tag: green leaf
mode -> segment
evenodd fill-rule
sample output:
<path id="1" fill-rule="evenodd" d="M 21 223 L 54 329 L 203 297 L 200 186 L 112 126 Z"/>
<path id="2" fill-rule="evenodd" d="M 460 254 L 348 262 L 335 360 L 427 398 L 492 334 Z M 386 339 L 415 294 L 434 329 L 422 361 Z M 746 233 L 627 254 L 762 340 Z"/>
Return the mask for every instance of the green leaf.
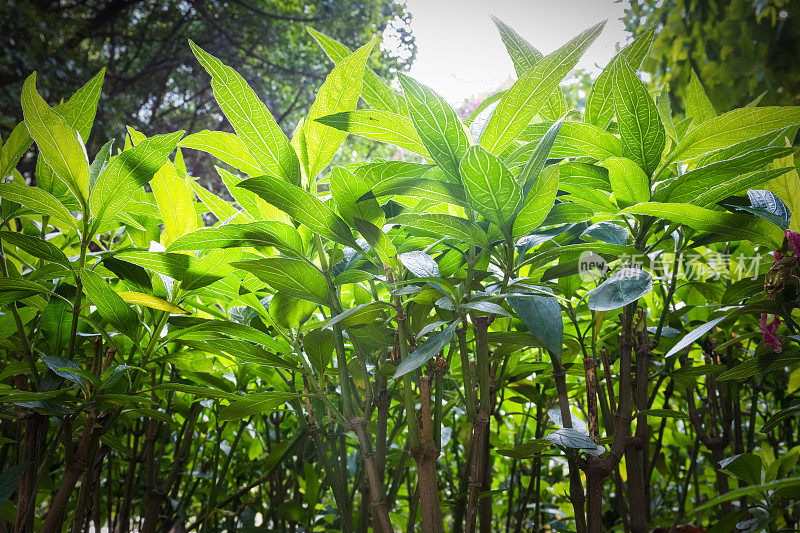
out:
<path id="1" fill-rule="evenodd" d="M 400 98 L 371 68 L 365 70 L 361 96 L 368 105 L 373 109 L 390 111 L 396 113 L 405 113 L 405 108 Z M 314 38 L 333 62 L 338 64 L 352 54 L 350 49 L 338 41 L 306 25 L 307 30 Z"/>
<path id="2" fill-rule="evenodd" d="M 677 141 L 678 138 L 673 121 L 672 116 L 671 102 L 669 92 L 669 83 L 664 83 L 656 99 L 656 104 L 660 118 L 665 127 L 666 134 L 673 143 Z"/>
<path id="3" fill-rule="evenodd" d="M 260 259 L 232 262 L 232 266 L 252 273 L 275 289 L 291 296 L 324 305 L 329 305 L 329 297 L 327 281 L 321 272 L 311 264 L 305 261 L 288 258 L 264 258 Z"/>
<path id="4" fill-rule="evenodd" d="M 432 213 L 403 213 L 389 220 L 389 224 L 396 224 L 417 229 L 428 235 L 439 237 L 445 236 L 457 239 L 461 242 L 484 248 L 488 248 L 488 238 L 485 232 L 476 224 L 465 219 L 446 214 Z"/>
<path id="5" fill-rule="evenodd" d="M 315 196 L 300 188 L 281 180 L 268 176 L 263 176 L 242 181 L 238 186 L 256 194 L 308 228 L 323 237 L 347 246 L 358 248 L 345 221 L 339 217 L 324 203 Z"/>
<path id="6" fill-rule="evenodd" d="M 762 460 L 759 456 L 749 453 L 743 453 L 726 458 L 718 462 L 720 468 L 732 474 L 749 485 L 756 485 L 762 482 Z"/>
<path id="7" fill-rule="evenodd" d="M 373 184 L 371 180 L 359 178 L 353 173 L 342 167 L 334 167 L 330 174 L 330 189 L 340 215 L 347 221 L 352 221 L 354 217 L 367 221 L 381 227 L 385 218 L 384 211 L 373 196 L 368 194 Z"/>
<path id="8" fill-rule="evenodd" d="M 105 169 L 99 176 L 91 194 L 90 203 L 91 212 L 97 226 L 100 221 L 113 219 L 118 213 L 122 212 L 133 198 L 135 192 L 151 179 L 162 166 L 170 153 L 174 151 L 184 132 L 180 131 L 170 134 L 158 135 L 148 138 L 132 148 L 112 157 Z"/>
<path id="9" fill-rule="evenodd" d="M 647 175 L 637 163 L 627 158 L 621 157 L 613 157 L 605 160 L 599 165 L 609 170 L 609 179 L 617 204 L 621 207 L 626 207 L 650 200 L 650 183 Z"/>
<path id="10" fill-rule="evenodd" d="M 60 264 L 69 268 L 72 268 L 69 260 L 62 250 L 46 240 L 17 232 L 0 231 L 0 238 L 4 241 L 11 244 L 40 259 Z"/>
<path id="11" fill-rule="evenodd" d="M 652 417 L 666 418 L 685 419 L 689 418 L 687 414 L 683 412 L 669 409 L 649 409 L 640 411 L 638 413 Z"/>
<path id="12" fill-rule="evenodd" d="M 26 465 L 22 464 L 20 465 L 11 466 L 0 473 L 0 506 L 6 503 L 15 491 L 26 468 Z"/>
<path id="13" fill-rule="evenodd" d="M 393 243 L 383 231 L 383 230 L 370 222 L 359 218 L 354 218 L 353 221 L 356 228 L 361 234 L 370 246 L 372 251 L 376 253 L 382 266 L 393 268 L 396 263 L 395 259 L 397 251 Z M 342 279 L 338 278 L 339 284 L 343 283 Z"/>
<path id="14" fill-rule="evenodd" d="M 38 213 L 50 216 L 53 222 L 65 229 L 77 229 L 77 223 L 71 214 L 63 204 L 51 194 L 37 187 L 31 187 L 14 183 L 0 183 L 0 198 L 6 199 L 20 204 Z"/>
<path id="15" fill-rule="evenodd" d="M 642 269 L 630 268 L 624 268 L 607 279 L 599 286 L 588 293 L 587 306 L 593 311 L 609 311 L 617 309 L 629 304 L 648 294 L 653 289 L 653 281 L 651 275 Z"/>
<path id="16" fill-rule="evenodd" d="M 303 256 L 303 242 L 295 227 L 285 223 L 272 221 L 264 221 L 244 224 L 230 224 L 200 229 L 182 236 L 169 246 L 169 251 L 204 250 L 211 250 L 219 248 L 268 247 L 273 247 L 285 253 Z"/>
<path id="17" fill-rule="evenodd" d="M 373 323 L 381 314 L 384 310 L 392 308 L 392 305 L 386 302 L 378 301 L 371 301 L 348 309 L 332 317 L 325 325 L 327 329 L 339 323 L 343 328 L 355 327 Z"/>
<path id="18" fill-rule="evenodd" d="M 721 148 L 726 148 L 751 139 L 792 126 L 800 124 L 800 107 L 769 107 L 764 107 L 735 109 L 711 119 L 692 129 L 687 133 L 669 156 L 669 162 L 678 162 L 693 158 Z"/>
<path id="19" fill-rule="evenodd" d="M 281 392 L 264 392 L 262 393 L 250 394 L 247 398 L 233 402 L 231 405 L 221 408 L 217 417 L 218 422 L 238 420 L 243 420 L 258 414 L 269 413 L 291 400 L 298 397 L 297 394 Z"/>
<path id="20" fill-rule="evenodd" d="M 551 150 L 550 157 L 555 158 L 582 157 L 586 156 L 601 160 L 614 156 L 622 156 L 622 145 L 619 139 L 613 135 L 592 125 L 578 122 L 564 122 L 561 126 Z M 540 141 L 555 123 L 548 121 L 526 126 L 520 135 L 518 140 L 534 143 L 533 146 L 538 147 Z M 530 153 L 531 148 L 524 144 L 505 160 L 509 166 L 515 166 L 508 160 L 519 161 L 524 159 L 526 153 Z"/>
<path id="21" fill-rule="evenodd" d="M 605 130 L 615 115 L 614 100 L 612 96 L 614 83 L 613 75 L 617 62 L 624 60 L 634 71 L 638 71 L 650 50 L 655 35 L 656 27 L 655 25 L 637 37 L 634 41 L 624 48 L 611 60 L 603 71 L 594 82 L 587 98 L 585 118 L 586 122 Z"/>
<path id="22" fill-rule="evenodd" d="M 450 183 L 435 179 L 423 178 L 394 177 L 379 183 L 373 187 L 372 191 L 376 198 L 386 196 L 395 195 L 421 199 L 437 203 L 444 203 L 463 207 L 467 206 L 463 185 Z"/>
<path id="23" fill-rule="evenodd" d="M 559 185 L 559 165 L 552 165 L 544 169 L 533 184 L 525 199 L 524 204 L 514 220 L 513 235 L 516 240 L 528 234 L 543 222 L 553 207 Z"/>
<path id="24" fill-rule="evenodd" d="M 501 35 L 501 39 L 514 65 L 518 77 L 523 75 L 534 67 L 545 56 L 523 38 L 509 26 L 497 18 L 492 16 L 493 21 Z M 540 113 L 545 118 L 556 120 L 567 112 L 567 103 L 562 91 L 558 86 L 545 103 Z"/>
<path id="25" fill-rule="evenodd" d="M 34 282 L 25 279 L 15 278 L 6 278 L 0 277 L 0 305 L 4 305 L 40 293 L 50 293 L 48 289 Z"/>
<path id="26" fill-rule="evenodd" d="M 327 126 L 335 128 L 341 131 L 362 136 L 374 140 L 391 144 L 403 149 L 416 153 L 424 157 L 430 157 L 414 127 L 413 123 L 410 118 L 389 111 L 368 109 L 347 111 L 317 118 L 316 121 Z"/>
<path id="27" fill-rule="evenodd" d="M 560 305 L 555 297 L 539 296 L 528 296 L 512 297 L 507 300 L 510 306 L 525 324 L 529 332 L 547 348 L 553 358 L 560 360 L 563 349 L 563 324 Z"/>
<path id="28" fill-rule="evenodd" d="M 40 154 L 51 168 L 58 178 L 63 181 L 82 206 L 86 206 L 89 196 L 89 164 L 85 148 L 78 132 L 69 126 L 64 118 L 49 107 L 36 90 L 36 73 L 27 78 L 23 86 L 22 95 L 22 106 L 26 127 L 39 148 Z"/>
<path id="29" fill-rule="evenodd" d="M 537 64 L 518 79 L 500 100 L 480 139 L 480 144 L 489 152 L 499 154 L 514 141 L 517 136 L 538 112 L 559 84 L 572 69 L 586 50 L 602 31 L 605 21 L 586 30 L 554 52 L 540 60 Z"/>
<path id="30" fill-rule="evenodd" d="M 692 69 L 686 96 L 686 117 L 693 120 L 692 124 L 695 126 L 699 125 L 717 116 L 717 114 L 704 89 L 694 69 Z"/>
<path id="31" fill-rule="evenodd" d="M 398 255 L 398 258 L 407 270 L 419 278 L 436 278 L 440 276 L 440 272 L 436 261 L 423 251 L 415 250 L 414 251 L 406 252 Z"/>
<path id="32" fill-rule="evenodd" d="M 800 404 L 789 407 L 773 414 L 766 420 L 760 431 L 762 433 L 768 433 L 778 426 L 780 422 L 788 418 L 793 418 L 800 414 Z"/>
<path id="33" fill-rule="evenodd" d="M 53 110 L 63 117 L 68 125 L 79 133 L 81 139 L 85 142 L 89 137 L 95 117 L 98 103 L 104 79 L 105 66 L 96 75 L 77 91 L 73 95 L 69 100 L 54 107 Z"/>
<path id="34" fill-rule="evenodd" d="M 792 213 L 790 221 L 789 229 L 800 233 L 800 175 L 797 170 L 797 164 L 795 163 L 796 170 L 785 174 L 772 180 L 764 186 L 764 189 L 769 190 L 780 198 Z M 794 163 L 794 157 L 788 156 L 775 162 L 775 163 L 781 166 Z M 788 139 L 785 143 L 789 144 Z"/>
<path id="35" fill-rule="evenodd" d="M 300 298 L 297 298 L 283 291 L 279 290 L 272 298 L 269 303 L 269 313 L 273 317 L 277 324 L 284 328 L 289 329 L 297 328 L 308 320 L 313 312 L 317 308 L 317 304 Z"/>
<path id="36" fill-rule="evenodd" d="M 204 151 L 250 176 L 254 177 L 264 174 L 258 162 L 253 156 L 244 142 L 235 134 L 219 131 L 203 130 L 188 136 L 181 140 L 178 146 Z"/>
<path id="37" fill-rule="evenodd" d="M 785 167 L 787 168 L 767 169 L 740 175 L 732 179 L 708 187 L 702 193 L 698 193 L 695 197 L 687 202 L 702 207 L 708 207 L 728 197 L 739 193 L 747 189 L 761 185 L 783 175 L 794 171 L 794 167 Z"/>
<path id="38" fill-rule="evenodd" d="M 0 155 L 0 181 L 8 176 L 17 165 L 20 159 L 30 147 L 32 141 L 27 128 L 24 122 L 20 122 L 14 128 L 9 136 L 2 145 L 2 151 Z"/>
<path id="39" fill-rule="evenodd" d="M 581 237 L 587 237 L 611 244 L 622 245 L 626 244 L 629 236 L 629 232 L 627 228 L 621 226 L 607 221 L 601 221 L 589 227 L 581 233 Z"/>
<path id="40" fill-rule="evenodd" d="M 551 226 L 565 224 L 573 224 L 586 221 L 592 218 L 594 211 L 590 208 L 576 203 L 568 202 L 561 202 L 554 205 L 540 225 L 545 226 Z"/>
<path id="41" fill-rule="evenodd" d="M 167 246 L 185 234 L 199 229 L 198 218 L 194 203 L 194 193 L 190 187 L 188 177 L 180 176 L 172 162 L 168 160 L 154 175 L 150 183 L 156 203 L 164 225 L 164 235 L 161 243 Z"/>
<path id="42" fill-rule="evenodd" d="M 744 487 L 732 490 L 722 495 L 716 497 L 695 508 L 696 512 L 718 507 L 721 503 L 754 494 L 758 494 L 767 491 L 773 491 L 783 488 L 796 488 L 800 487 L 800 477 L 792 477 L 766 483 Z"/>
<path id="43" fill-rule="evenodd" d="M 292 183 L 299 184 L 301 180 L 300 164 L 288 139 L 277 124 L 270 112 L 243 78 L 236 71 L 222 63 L 219 59 L 201 49 L 190 40 L 189 43 L 197 59 L 212 77 L 212 85 L 217 102 L 239 137 L 252 155 L 263 173 L 281 177 Z"/>
<path id="44" fill-rule="evenodd" d="M 398 78 L 403 89 L 408 108 L 414 127 L 433 161 L 441 168 L 448 180 L 454 183 L 460 183 L 459 170 L 459 163 L 467 152 L 470 144 L 469 136 L 458 116 L 444 98 L 426 86 L 421 84 L 405 74 L 399 73 Z"/>
<path id="45" fill-rule="evenodd" d="M 203 187 L 193 180 L 190 184 L 193 190 L 203 204 L 221 221 L 227 221 L 233 217 L 240 214 L 247 216 L 232 205 Z"/>
<path id="46" fill-rule="evenodd" d="M 139 318 L 136 312 L 126 304 L 124 300 L 115 292 L 111 289 L 107 281 L 91 270 L 83 270 L 81 276 L 84 289 L 89 299 L 96 307 L 98 312 L 103 319 L 132 339 L 136 339 L 139 322 Z"/>
<path id="47" fill-rule="evenodd" d="M 116 292 L 124 302 L 131 304 L 176 314 L 187 315 L 192 313 L 178 306 L 160 298 L 140 292 L 126 291 Z"/>
<path id="48" fill-rule="evenodd" d="M 308 179 L 313 180 L 330 162 L 344 140 L 347 134 L 319 123 L 316 119 L 341 112 L 354 110 L 361 92 L 366 62 L 377 41 L 375 36 L 371 41 L 337 64 L 321 87 L 304 123 L 304 136 L 308 158 Z"/>
<path id="49" fill-rule="evenodd" d="M 288 218 L 283 212 L 261 198 L 256 194 L 252 192 L 238 187 L 244 180 L 220 167 L 215 168 L 229 192 L 240 206 L 245 210 L 246 218 L 254 220 L 263 220 L 289 222 Z"/>
<path id="50" fill-rule="evenodd" d="M 530 157 L 521 171 L 518 177 L 518 181 L 522 187 L 522 196 L 526 197 L 537 182 L 545 166 L 547 160 L 551 155 L 554 144 L 558 137 L 563 126 L 563 118 L 552 124 L 544 133 L 532 151 Z"/>
<path id="51" fill-rule="evenodd" d="M 229 250 L 211 250 L 207 255 L 195 257 L 180 253 L 137 251 L 124 252 L 117 254 L 116 258 L 153 271 L 181 282 L 181 286 L 186 290 L 198 289 L 210 284 L 224 277 L 233 270 L 228 264 L 228 260 L 232 257 Z"/>
<path id="52" fill-rule="evenodd" d="M 658 200 L 669 200 L 673 202 L 680 202 L 691 203 L 701 194 L 716 186 L 726 186 L 732 178 L 760 169 L 777 158 L 790 155 L 794 152 L 792 148 L 772 147 L 767 147 L 750 151 L 738 156 L 694 168 L 673 179 L 663 188 L 658 191 L 654 197 Z"/>
<path id="53" fill-rule="evenodd" d="M 624 209 L 621 213 L 648 215 L 677 222 L 698 231 L 703 231 L 727 237 L 732 241 L 748 240 L 757 244 L 764 244 L 773 249 L 779 249 L 784 236 L 779 227 L 765 220 L 750 216 L 721 212 L 692 205 L 651 202 L 647 202 Z"/>
<path id="54" fill-rule="evenodd" d="M 305 334 L 303 338 L 303 348 L 311 363 L 312 368 L 320 375 L 324 374 L 330 363 L 335 346 L 335 336 L 332 330 L 328 329 L 316 329 Z"/>
<path id="55" fill-rule="evenodd" d="M 500 159 L 479 146 L 471 146 L 460 163 L 460 170 L 465 190 L 471 207 L 505 231 L 509 231 L 513 222 L 513 217 L 522 199 L 522 190 L 510 171 Z"/>
<path id="56" fill-rule="evenodd" d="M 414 371 L 422 366 L 437 355 L 450 342 L 459 324 L 458 320 L 449 325 L 446 329 L 434 333 L 398 364 L 393 379 L 397 379 L 404 375 Z"/>
<path id="57" fill-rule="evenodd" d="M 625 61 L 618 61 L 613 72 L 613 100 L 622 143 L 622 152 L 624 156 L 635 161 L 650 177 L 659 165 L 666 143 L 666 134 L 655 104 L 646 86 Z"/>
<path id="58" fill-rule="evenodd" d="M 597 444 L 592 440 L 587 432 L 581 431 L 575 428 L 572 427 L 568 428 L 561 428 L 554 431 L 543 438 L 550 441 L 555 445 L 564 448 L 578 449 L 598 458 L 606 450 L 603 446 Z"/>

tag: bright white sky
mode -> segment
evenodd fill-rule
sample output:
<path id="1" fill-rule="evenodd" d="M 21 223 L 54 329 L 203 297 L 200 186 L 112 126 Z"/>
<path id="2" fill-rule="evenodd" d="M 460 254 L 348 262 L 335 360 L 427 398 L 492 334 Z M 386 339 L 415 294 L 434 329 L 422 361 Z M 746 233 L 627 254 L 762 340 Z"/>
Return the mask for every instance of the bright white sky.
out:
<path id="1" fill-rule="evenodd" d="M 609 19 L 604 30 L 576 67 L 599 72 L 615 53 L 615 44 L 629 38 L 620 19 L 628 1 L 602 0 L 405 0 L 413 19 L 411 23 L 418 51 L 409 74 L 439 93 L 453 104 L 460 105 L 465 99 L 497 88 L 511 76 L 516 77 L 512 63 L 489 16 L 493 14 L 508 24 L 544 54 L 551 52 L 581 31 L 604 19 Z"/>

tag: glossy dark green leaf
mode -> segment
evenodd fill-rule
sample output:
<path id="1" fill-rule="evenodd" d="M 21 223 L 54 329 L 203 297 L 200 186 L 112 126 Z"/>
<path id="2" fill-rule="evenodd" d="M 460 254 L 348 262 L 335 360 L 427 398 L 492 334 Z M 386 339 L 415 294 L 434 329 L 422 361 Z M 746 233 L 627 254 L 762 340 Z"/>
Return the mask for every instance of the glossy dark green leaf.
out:
<path id="1" fill-rule="evenodd" d="M 609 311 L 617 309 L 629 304 L 648 294 L 653 288 L 652 276 L 645 270 L 633 268 L 624 268 L 607 279 L 599 286 L 588 293 L 587 306 L 591 309 L 597 311 Z"/>
<path id="2" fill-rule="evenodd" d="M 507 302 L 525 324 L 529 332 L 545 346 L 553 357 L 560 359 L 563 349 L 563 325 L 560 306 L 556 297 L 536 296 L 509 297 Z"/>
<path id="3" fill-rule="evenodd" d="M 458 320 L 449 325 L 446 329 L 434 333 L 398 364 L 393 379 L 397 379 L 410 372 L 414 371 L 422 366 L 438 354 L 450 342 L 459 324 Z"/>
<path id="4" fill-rule="evenodd" d="M 287 402 L 297 397 L 297 394 L 281 392 L 264 392 L 249 395 L 246 399 L 236 401 L 220 410 L 217 418 L 219 422 L 247 419 L 251 416 L 264 413 L 270 413 Z"/>

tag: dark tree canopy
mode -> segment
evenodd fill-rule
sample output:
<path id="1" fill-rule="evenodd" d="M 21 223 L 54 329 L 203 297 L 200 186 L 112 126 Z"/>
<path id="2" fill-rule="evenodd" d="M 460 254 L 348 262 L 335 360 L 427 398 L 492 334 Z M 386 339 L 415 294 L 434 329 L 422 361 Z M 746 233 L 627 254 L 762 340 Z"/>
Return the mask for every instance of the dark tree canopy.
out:
<path id="1" fill-rule="evenodd" d="M 761 105 L 798 105 L 800 101 L 800 71 L 796 68 L 800 41 L 800 2 L 789 0 L 694 0 L 640 1 L 634 0 L 624 19 L 627 29 L 637 35 L 654 25 L 660 27 L 643 70 L 654 73 L 656 83 L 669 82 L 675 95 L 683 101 L 692 69 L 696 71 L 712 102 L 719 110 L 746 105 L 764 92 Z"/>
<path id="2" fill-rule="evenodd" d="M 189 38 L 241 73 L 261 97 L 285 132 L 290 133 L 299 117 L 307 110 L 332 64 L 305 29 L 307 24 L 353 48 L 391 25 L 400 49 L 375 53 L 370 66 L 381 74 L 404 68 L 413 57 L 416 48 L 408 30 L 406 9 L 390 0 L 318 0 L 309 2 L 264 0 L 176 0 L 156 1 L 115 0 L 11 1 L 0 3 L 0 89 L 0 134 L 4 139 L 22 118 L 18 101 L 23 80 L 33 71 L 38 70 L 38 88 L 51 105 L 68 96 L 105 66 L 107 70 L 99 110 L 89 147 L 92 152 L 109 139 L 120 136 L 123 123 L 149 134 L 176 130 L 229 129 L 213 99 L 210 81 L 194 58 L 188 44 Z"/>

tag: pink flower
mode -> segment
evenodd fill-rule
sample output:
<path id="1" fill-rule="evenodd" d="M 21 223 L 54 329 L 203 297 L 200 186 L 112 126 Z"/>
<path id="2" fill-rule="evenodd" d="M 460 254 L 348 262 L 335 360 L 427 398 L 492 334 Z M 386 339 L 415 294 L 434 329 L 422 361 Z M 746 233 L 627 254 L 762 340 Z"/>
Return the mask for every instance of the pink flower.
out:
<path id="1" fill-rule="evenodd" d="M 800 234 L 791 230 L 785 230 L 785 236 L 787 240 L 789 248 L 793 253 L 796 257 L 800 257 Z"/>
<path id="2" fill-rule="evenodd" d="M 775 315 L 773 321 L 767 324 L 767 319 L 768 315 L 765 313 L 761 313 L 760 324 L 765 343 L 772 348 L 775 353 L 782 353 L 782 341 L 776 334 L 778 327 L 781 324 L 779 316 Z"/>

